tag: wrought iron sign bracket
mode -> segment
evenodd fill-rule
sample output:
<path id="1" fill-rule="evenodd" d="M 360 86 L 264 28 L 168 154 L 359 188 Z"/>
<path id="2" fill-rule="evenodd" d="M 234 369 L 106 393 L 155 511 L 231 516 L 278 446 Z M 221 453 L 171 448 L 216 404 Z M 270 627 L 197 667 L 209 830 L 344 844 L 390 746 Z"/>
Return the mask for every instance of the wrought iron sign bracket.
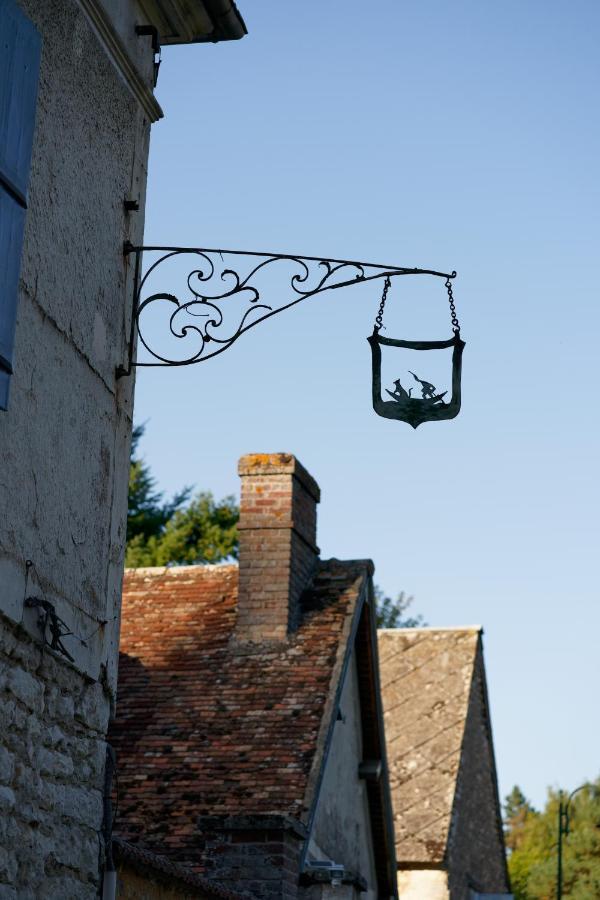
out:
<path id="1" fill-rule="evenodd" d="M 309 298 L 324 292 L 379 279 L 389 279 L 404 275 L 428 275 L 444 278 L 448 286 L 457 272 L 446 273 L 433 270 L 374 264 L 362 261 L 248 251 L 182 247 L 138 246 L 125 242 L 124 255 L 134 257 L 134 293 L 127 362 L 116 369 L 117 378 L 131 374 L 133 366 L 182 366 L 203 362 L 225 351 L 244 333 L 269 318 Z M 155 338 L 147 336 L 142 320 L 151 307 L 165 311 L 169 337 L 180 340 L 189 349 L 176 358 L 154 345 Z M 173 262 L 177 268 L 177 279 L 182 277 L 179 263 L 189 256 L 191 266 L 184 277 L 185 298 L 157 283 L 159 274 Z M 136 360 L 136 337 L 149 355 L 149 361 Z M 276 275 L 288 282 L 288 295 L 276 302 L 271 297 L 281 298 L 281 287 Z M 144 253 L 152 254 L 154 258 L 142 276 L 142 257 Z"/>

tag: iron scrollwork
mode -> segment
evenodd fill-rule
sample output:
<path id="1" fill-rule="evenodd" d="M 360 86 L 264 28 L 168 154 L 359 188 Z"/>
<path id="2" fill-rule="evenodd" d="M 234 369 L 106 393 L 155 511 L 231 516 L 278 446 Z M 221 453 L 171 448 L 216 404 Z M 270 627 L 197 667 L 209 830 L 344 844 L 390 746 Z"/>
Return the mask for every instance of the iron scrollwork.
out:
<path id="1" fill-rule="evenodd" d="M 359 283 L 402 275 L 428 274 L 448 278 L 446 273 L 422 269 L 380 265 L 358 261 L 234 250 L 163 247 L 137 247 L 126 243 L 124 252 L 135 257 L 135 291 L 127 363 L 117 369 L 117 377 L 130 374 L 133 366 L 182 366 L 203 362 L 225 351 L 244 333 L 269 318 L 317 294 Z M 146 330 L 145 318 L 159 308 L 166 315 L 167 339 L 174 339 L 177 347 L 184 347 L 184 353 L 177 354 L 156 344 L 155 329 Z M 172 262 L 180 278 L 185 257 L 194 261 L 183 278 L 183 296 L 154 285 L 159 276 Z M 142 276 L 142 255 L 145 251 L 156 257 Z M 146 354 L 144 358 L 136 359 L 136 335 Z M 282 294 L 281 276 L 286 284 L 286 293 Z M 275 303 L 271 295 L 282 299 Z"/>

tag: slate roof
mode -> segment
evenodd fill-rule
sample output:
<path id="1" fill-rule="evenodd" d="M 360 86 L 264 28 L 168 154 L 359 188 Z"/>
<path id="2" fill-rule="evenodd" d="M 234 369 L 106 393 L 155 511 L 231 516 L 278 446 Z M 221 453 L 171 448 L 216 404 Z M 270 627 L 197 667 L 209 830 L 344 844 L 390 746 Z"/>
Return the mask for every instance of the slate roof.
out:
<path id="1" fill-rule="evenodd" d="M 119 809 L 115 830 L 124 839 L 162 853 L 201 872 L 197 854 L 199 815 L 279 814 L 305 821 L 310 807 L 352 624 L 371 563 L 321 561 L 312 588 L 302 597 L 303 617 L 300 627 L 285 644 L 266 645 L 238 644 L 232 640 L 237 598 L 238 566 L 198 566 L 128 570 L 124 581 L 117 717 L 108 736 L 117 753 Z"/>
<path id="2" fill-rule="evenodd" d="M 385 629 L 378 631 L 378 639 L 387 751 L 393 804 L 397 861 L 400 868 L 403 863 L 441 863 L 444 859 L 451 818 L 472 681 L 480 645 L 481 628 L 476 626 L 462 629 Z"/>

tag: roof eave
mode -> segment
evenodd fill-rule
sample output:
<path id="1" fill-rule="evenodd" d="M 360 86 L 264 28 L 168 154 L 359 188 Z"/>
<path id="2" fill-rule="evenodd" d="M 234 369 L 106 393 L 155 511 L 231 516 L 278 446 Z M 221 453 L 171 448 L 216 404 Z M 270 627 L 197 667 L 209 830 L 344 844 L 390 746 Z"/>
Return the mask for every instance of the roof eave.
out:
<path id="1" fill-rule="evenodd" d="M 112 836 L 112 849 L 118 865 L 125 863 L 129 865 L 143 877 L 150 877 L 170 887 L 176 886 L 181 887 L 186 891 L 186 896 L 190 895 L 202 897 L 206 900 L 243 900 L 242 895 L 225 887 L 221 883 L 212 882 L 182 864 L 176 863 L 167 857 L 153 852 L 142 846 L 135 845 L 116 836 Z"/>
<path id="2" fill-rule="evenodd" d="M 309 784 L 310 802 L 308 795 L 304 800 L 309 810 L 307 825 L 308 833 L 301 859 L 301 869 L 304 868 L 309 839 L 315 817 L 329 751 L 339 708 L 344 681 L 352 655 L 361 636 L 368 656 L 367 668 L 371 684 L 368 692 L 375 708 L 377 754 L 382 761 L 382 773 L 376 784 L 368 785 L 368 803 L 375 842 L 377 816 L 374 807 L 379 807 L 383 831 L 383 847 L 376 843 L 376 866 L 378 882 L 378 896 L 381 900 L 398 899 L 393 814 L 386 751 L 383 712 L 379 675 L 377 632 L 374 613 L 375 601 L 372 577 L 374 569 L 371 560 L 363 560 L 365 568 L 357 602 L 347 626 L 346 643 L 334 671 L 332 680 L 337 682 L 328 715 L 323 718 L 328 730 L 321 756 Z M 366 698 L 361 696 L 361 710 Z M 368 693 L 362 689 L 361 694 Z"/>
<path id="3" fill-rule="evenodd" d="M 385 845 L 384 852 L 380 854 L 378 869 L 380 897 L 398 898 L 394 821 L 385 735 L 384 719 L 378 651 L 376 616 L 376 602 L 372 577 L 368 577 L 366 586 L 367 596 L 363 604 L 362 614 L 368 616 L 368 636 L 371 658 L 370 672 L 372 680 L 371 693 L 377 725 L 379 744 L 379 753 L 382 764 L 382 774 L 376 786 L 377 791 L 372 790 L 373 802 L 379 807 L 383 826 L 383 841 Z"/>
<path id="4" fill-rule="evenodd" d="M 157 30 L 162 45 L 174 45 L 200 43 L 213 43 L 240 39 L 247 34 L 246 25 L 235 3 L 231 0 L 140 0 L 140 4 L 147 19 Z"/>

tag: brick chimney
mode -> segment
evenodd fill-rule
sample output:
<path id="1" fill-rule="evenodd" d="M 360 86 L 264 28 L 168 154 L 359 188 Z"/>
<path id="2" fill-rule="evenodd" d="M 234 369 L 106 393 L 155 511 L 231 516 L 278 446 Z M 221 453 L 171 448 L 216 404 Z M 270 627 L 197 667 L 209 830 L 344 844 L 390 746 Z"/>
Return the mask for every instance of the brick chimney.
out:
<path id="1" fill-rule="evenodd" d="M 316 542 L 316 505 L 320 499 L 320 491 L 316 482 L 292 454 L 249 454 L 240 459 L 238 469 L 241 480 L 241 494 L 239 532 L 239 580 L 238 613 L 235 636 L 237 641 L 283 641 L 297 627 L 300 615 L 299 600 L 313 573 L 319 552 Z"/>

